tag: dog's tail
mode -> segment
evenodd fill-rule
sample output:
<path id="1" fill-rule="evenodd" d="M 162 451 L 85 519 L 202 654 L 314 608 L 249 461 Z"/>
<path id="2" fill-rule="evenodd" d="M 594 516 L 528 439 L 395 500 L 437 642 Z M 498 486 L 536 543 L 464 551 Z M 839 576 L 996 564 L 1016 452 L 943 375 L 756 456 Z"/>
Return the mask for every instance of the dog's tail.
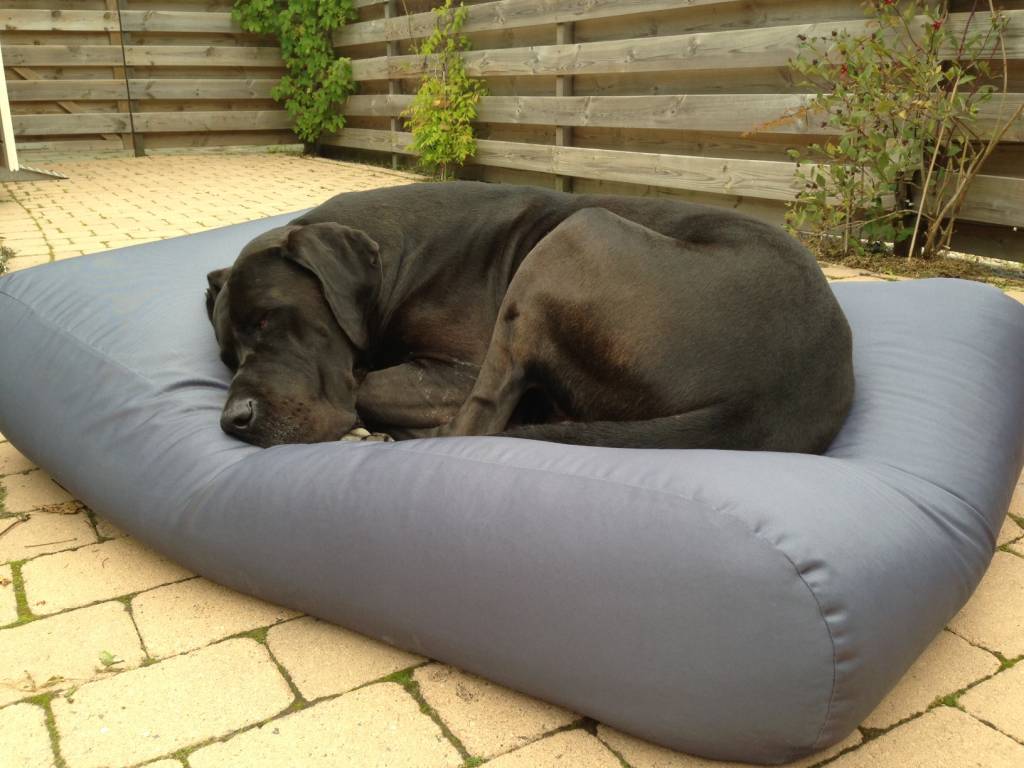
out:
<path id="1" fill-rule="evenodd" d="M 716 404 L 675 415 L 639 421 L 604 421 L 576 422 L 570 421 L 515 426 L 499 434 L 504 436 L 589 446 L 636 448 L 704 448 L 727 449 L 750 444 L 743 432 L 747 430 L 743 419 L 739 419 L 722 404 Z"/>

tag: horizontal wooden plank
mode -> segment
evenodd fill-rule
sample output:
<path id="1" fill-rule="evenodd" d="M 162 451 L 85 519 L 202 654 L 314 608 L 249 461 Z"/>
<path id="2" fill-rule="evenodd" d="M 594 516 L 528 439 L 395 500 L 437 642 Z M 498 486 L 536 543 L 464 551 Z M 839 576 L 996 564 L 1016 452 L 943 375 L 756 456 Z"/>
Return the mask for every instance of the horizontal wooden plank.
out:
<path id="1" fill-rule="evenodd" d="M 117 11 L 87 10 L 3 9 L 0 13 L 0 29 L 8 31 L 116 31 L 118 27 Z"/>
<path id="2" fill-rule="evenodd" d="M 790 162 L 713 158 L 521 143 L 504 141 L 478 140 L 477 154 L 470 163 L 554 174 L 715 193 L 781 200 L 790 200 L 802 186 L 794 175 L 794 164 Z M 336 136 L 325 139 L 323 143 L 338 146 L 410 154 L 411 134 L 363 129 L 346 129 Z"/>
<path id="3" fill-rule="evenodd" d="M 520 143 L 501 141 L 478 140 L 478 153 L 470 162 L 475 164 L 668 188 L 779 200 L 790 200 L 803 185 L 794 177 L 794 165 L 788 162 L 710 158 Z M 1024 225 L 1024 179 L 983 175 L 975 180 L 961 214 L 963 220 L 1015 226 Z M 352 148 L 410 154 L 411 134 L 367 129 L 344 129 L 340 134 L 324 139 L 325 144 Z"/>
<path id="4" fill-rule="evenodd" d="M 626 4 L 618 0 L 562 0 L 555 2 L 548 0 L 500 0 L 468 6 L 468 13 L 462 31 L 467 32 L 510 29 L 645 13 L 707 5 L 725 5 L 737 3 L 742 0 L 690 0 L 684 4 L 676 0 L 634 0 Z M 429 36 L 434 29 L 436 18 L 432 11 L 350 24 L 335 32 L 333 38 L 335 46 L 346 46 L 388 41 L 405 40 Z"/>
<path id="5" fill-rule="evenodd" d="M 963 220 L 1011 226 L 1024 226 L 1024 179 L 989 175 L 979 175 L 973 181 L 965 199 L 960 215 Z"/>
<path id="6" fill-rule="evenodd" d="M 243 33 L 241 27 L 233 21 L 230 12 L 204 11 L 127 10 L 121 10 L 120 28 L 117 11 L 86 10 L 7 9 L 0 11 L 0 28 L 9 31 L 87 31 L 170 32 L 213 34 L 218 33 Z"/>
<path id="7" fill-rule="evenodd" d="M 35 136 L 122 133 L 130 131 L 130 118 L 127 113 L 104 113 L 41 114 L 35 115 L 13 115 L 13 125 L 16 136 L 31 135 Z"/>
<path id="8" fill-rule="evenodd" d="M 736 132 L 750 131 L 808 103 L 810 97 L 803 95 L 728 94 L 722 95 L 594 96 L 565 97 L 547 96 L 484 96 L 479 105 L 478 121 L 489 123 L 583 127 L 640 128 L 675 130 Z M 396 116 L 412 103 L 412 95 L 353 95 L 344 103 L 344 114 L 356 116 Z M 820 127 L 820 119 L 809 126 L 806 118 L 797 118 L 762 130 L 779 133 L 826 133 Z"/>
<path id="9" fill-rule="evenodd" d="M 219 46 L 156 45 L 132 46 L 125 46 L 125 55 L 128 66 L 234 67 L 282 67 L 283 63 L 280 57 L 280 50 L 276 47 Z"/>
<path id="10" fill-rule="evenodd" d="M 7 86 L 11 101 L 85 101 L 127 99 L 127 90 L 123 79 L 115 80 L 86 79 L 80 80 L 71 79 L 51 80 L 42 79 L 24 80 L 9 79 Z"/>
<path id="11" fill-rule="evenodd" d="M 123 64 L 121 47 L 113 45 L 18 45 L 4 44 L 3 49 L 4 62 L 6 66 L 29 66 L 52 67 L 75 66 L 119 66 Z"/>
<path id="12" fill-rule="evenodd" d="M 844 27 L 852 31 L 865 28 L 866 22 L 844 21 L 710 32 L 565 45 L 555 45 L 473 51 L 464 54 L 467 73 L 472 76 L 574 75 L 671 71 L 700 71 L 773 67 L 785 67 L 798 52 L 799 36 L 827 35 L 836 28 Z M 375 57 L 352 61 L 355 80 L 363 81 L 417 76 L 429 69 L 429 58 L 417 55 Z M 1010 21 L 1005 35 L 1008 58 L 1024 58 L 1024 10 L 1005 12 Z M 969 14 L 956 14 L 951 21 L 954 29 L 964 28 Z M 987 14 L 977 14 L 976 25 L 986 24 Z"/>
<path id="13" fill-rule="evenodd" d="M 284 110 L 264 110 L 240 111 L 214 111 L 136 112 L 134 116 L 134 125 L 136 132 L 143 133 L 240 131 L 274 130 L 289 129 L 291 125 L 290 119 Z"/>
<path id="14" fill-rule="evenodd" d="M 123 10 L 121 14 L 123 30 L 127 32 L 174 32 L 210 34 L 219 33 L 227 33 L 238 34 L 243 32 L 240 26 L 232 20 L 231 12 L 198 11 L 130 10 Z"/>
<path id="15" fill-rule="evenodd" d="M 779 123 L 780 116 L 793 113 L 809 103 L 811 96 L 797 94 L 696 94 L 690 95 L 557 97 L 553 96 L 484 96 L 480 103 L 478 121 L 488 123 L 584 127 L 657 129 L 708 132 L 800 134 L 836 134 L 836 129 L 821 126 L 822 116 L 802 116 Z M 412 95 L 357 95 L 350 96 L 342 109 L 346 115 L 388 117 L 397 116 L 412 103 Z M 1024 100 L 1023 94 L 1008 94 L 1005 100 L 999 95 L 981 106 L 979 116 L 980 128 L 986 133 L 999 129 Z M 1018 118 L 1006 134 L 1006 141 L 1024 141 L 1024 118 Z"/>
<path id="16" fill-rule="evenodd" d="M 198 78 L 188 79 L 153 78 L 151 79 L 133 79 L 129 81 L 132 99 L 142 100 L 153 99 L 174 99 L 178 100 L 201 99 L 228 99 L 271 98 L 270 92 L 277 83 L 277 79 L 202 79 Z"/>

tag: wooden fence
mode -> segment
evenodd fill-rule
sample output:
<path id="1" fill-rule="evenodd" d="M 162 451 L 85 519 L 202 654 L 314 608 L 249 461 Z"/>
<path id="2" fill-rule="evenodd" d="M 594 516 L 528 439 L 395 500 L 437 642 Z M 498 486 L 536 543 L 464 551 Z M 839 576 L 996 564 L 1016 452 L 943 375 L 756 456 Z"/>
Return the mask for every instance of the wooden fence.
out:
<path id="1" fill-rule="evenodd" d="M 666 195 L 737 208 L 777 223 L 798 187 L 786 149 L 822 139 L 821 122 L 811 119 L 758 128 L 809 99 L 787 64 L 797 51 L 798 36 L 864 23 L 861 0 L 467 0 L 470 10 L 465 29 L 475 49 L 465 57 L 469 73 L 486 79 L 489 94 L 480 107 L 478 154 L 464 171 L 467 177 L 538 184 L 579 191 Z M 230 19 L 230 0 L 6 0 L 0 8 L 0 39 L 20 149 L 144 148 L 294 142 L 287 116 L 269 95 L 282 70 L 275 41 L 242 32 Z M 361 18 L 335 34 L 337 53 L 351 58 L 359 92 L 343 105 L 349 127 L 324 141 L 348 157 L 408 158 L 410 137 L 398 116 L 417 88 L 424 61 L 411 50 L 432 29 L 431 0 L 354 0 Z M 1024 240 L 1015 228 L 1024 224 L 1024 119 L 1009 132 L 970 194 L 954 244 L 972 252 L 1024 261 Z M 1024 100 L 1024 0 L 1000 3 L 1012 19 L 1007 35 L 1013 108 Z M 974 0 L 950 0 L 956 23 L 963 24 Z M 1000 105 L 992 103 L 982 117 L 987 129 L 998 123 Z"/>
<path id="2" fill-rule="evenodd" d="M 798 37 L 865 23 L 861 0 L 494 0 L 471 3 L 465 30 L 475 49 L 464 57 L 469 74 L 485 78 L 489 93 L 480 107 L 478 152 L 464 176 L 591 191 L 668 195 L 744 210 L 778 223 L 799 185 L 787 149 L 823 139 L 821 121 L 811 119 L 758 128 L 808 100 L 787 62 L 797 53 Z M 411 55 L 412 45 L 432 30 L 431 1 L 363 2 L 359 22 L 348 25 L 334 37 L 339 54 L 351 57 L 359 91 L 344 106 L 348 127 L 326 143 L 359 153 L 408 155 L 410 136 L 395 117 L 408 105 L 425 65 L 422 57 Z M 1014 125 L 974 186 L 965 207 L 955 244 L 976 253 L 1024 261 L 1024 239 L 1014 229 L 1024 223 L 1024 122 Z M 1013 94 L 1006 115 L 1024 100 L 1024 2 L 1004 2 L 1010 18 L 1007 40 Z M 974 0 L 952 0 L 953 23 L 963 25 Z M 992 101 L 981 116 L 986 129 L 997 125 L 1002 105 Z"/>
<path id="3" fill-rule="evenodd" d="M 295 143 L 286 113 L 269 96 L 283 69 L 276 41 L 242 32 L 230 19 L 231 0 L 5 0 L 0 6 L 0 38 L 18 148 L 62 150 L 134 149 L 235 144 Z"/>

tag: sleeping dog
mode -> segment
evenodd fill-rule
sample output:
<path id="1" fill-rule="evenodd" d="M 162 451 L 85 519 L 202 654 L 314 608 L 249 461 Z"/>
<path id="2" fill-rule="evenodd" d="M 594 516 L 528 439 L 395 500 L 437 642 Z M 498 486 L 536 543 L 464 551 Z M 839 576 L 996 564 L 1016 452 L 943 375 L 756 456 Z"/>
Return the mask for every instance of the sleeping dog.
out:
<path id="1" fill-rule="evenodd" d="M 812 254 L 781 230 L 735 212 L 663 199 L 565 194 L 527 187 L 449 181 L 342 194 L 248 243 L 232 266 L 208 274 L 207 308 L 225 363 L 234 374 L 220 424 L 226 432 L 257 445 L 336 440 L 360 424 L 398 437 L 498 434 L 595 446 L 735 449 L 821 453 L 836 435 L 850 407 L 854 387 L 850 328 Z"/>

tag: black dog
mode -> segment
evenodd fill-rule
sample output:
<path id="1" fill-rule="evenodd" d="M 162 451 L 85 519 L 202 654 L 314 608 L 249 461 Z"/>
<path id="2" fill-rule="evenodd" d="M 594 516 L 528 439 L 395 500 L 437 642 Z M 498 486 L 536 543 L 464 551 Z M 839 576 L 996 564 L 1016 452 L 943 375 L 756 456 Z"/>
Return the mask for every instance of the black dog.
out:
<path id="1" fill-rule="evenodd" d="M 207 306 L 226 364 L 236 372 L 222 418 L 224 431 L 259 445 L 339 439 L 359 421 L 402 438 L 441 434 L 506 434 L 580 444 L 638 447 L 694 447 L 822 452 L 838 431 L 851 404 L 853 385 L 851 337 L 845 318 L 812 255 L 779 229 L 733 212 L 661 199 L 569 195 L 531 188 L 452 181 L 343 194 L 245 246 L 234 267 L 210 273 Z"/>

